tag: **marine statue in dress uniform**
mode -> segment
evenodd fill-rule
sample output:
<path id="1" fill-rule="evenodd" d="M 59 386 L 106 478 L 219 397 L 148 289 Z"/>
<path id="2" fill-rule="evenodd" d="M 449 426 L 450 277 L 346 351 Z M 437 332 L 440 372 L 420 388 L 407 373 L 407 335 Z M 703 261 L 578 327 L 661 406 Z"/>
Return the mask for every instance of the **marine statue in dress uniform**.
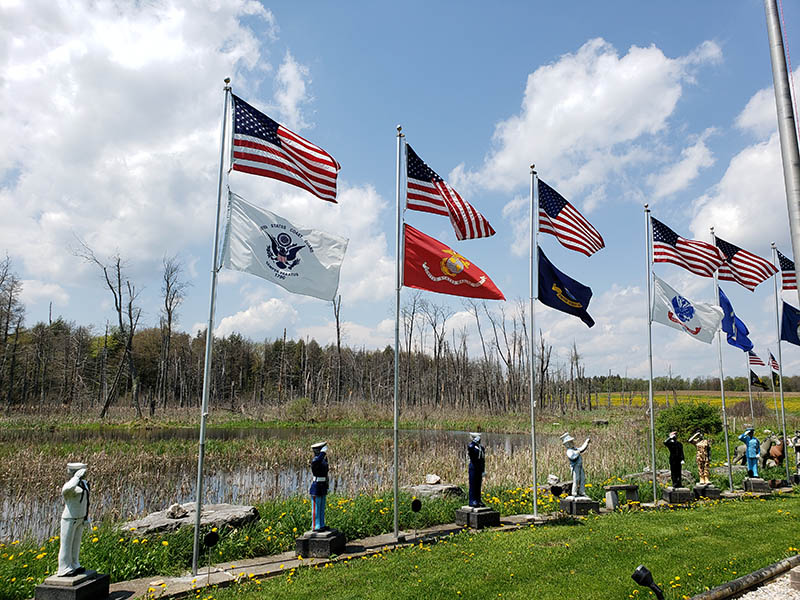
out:
<path id="1" fill-rule="evenodd" d="M 328 479 L 329 467 L 327 459 L 327 452 L 328 448 L 326 442 L 318 442 L 311 446 L 314 453 L 314 457 L 311 461 L 311 467 L 313 478 L 309 491 L 311 499 L 312 531 L 324 531 L 329 529 L 325 526 L 325 514 L 326 498 L 328 491 Z"/>
<path id="2" fill-rule="evenodd" d="M 696 446 L 696 460 L 699 476 L 699 484 L 704 485 L 710 484 L 710 470 L 709 470 L 711 454 L 711 440 L 705 438 L 704 434 L 699 431 L 690 436 L 688 442 Z"/>
<path id="3" fill-rule="evenodd" d="M 682 466 L 685 461 L 682 443 L 677 438 L 677 431 L 672 431 L 663 443 L 669 449 L 669 461 L 672 484 L 673 488 L 682 488 Z"/>
<path id="4" fill-rule="evenodd" d="M 582 462 L 582 453 L 586 451 L 591 440 L 587 437 L 585 441 L 581 446 L 576 448 L 574 438 L 568 433 L 564 433 L 561 437 L 562 444 L 566 447 L 566 454 L 569 461 L 572 472 L 572 481 L 571 496 L 576 496 L 585 497 L 585 474 Z"/>
<path id="5" fill-rule="evenodd" d="M 746 456 L 748 475 L 753 478 L 759 477 L 758 472 L 758 464 L 760 457 L 760 442 L 754 435 L 754 429 L 752 425 L 746 425 L 744 433 L 740 434 L 738 439 L 745 443 L 746 451 Z"/>
<path id="6" fill-rule="evenodd" d="M 89 509 L 89 484 L 84 479 L 87 469 L 87 465 L 83 463 L 67 463 L 67 469 L 70 479 L 62 486 L 62 495 L 65 505 L 61 518 L 60 541 L 57 576 L 69 577 L 84 573 L 85 569 L 79 564 L 79 556 L 82 534 L 84 527 L 89 521 L 88 513 Z"/>
<path id="7" fill-rule="evenodd" d="M 471 441 L 467 448 L 467 452 L 470 463 L 468 472 L 469 480 L 469 507 L 483 507 L 484 505 L 481 500 L 481 495 L 482 481 L 485 470 L 485 448 L 480 444 L 481 438 L 480 433 L 474 432 L 470 432 Z"/>

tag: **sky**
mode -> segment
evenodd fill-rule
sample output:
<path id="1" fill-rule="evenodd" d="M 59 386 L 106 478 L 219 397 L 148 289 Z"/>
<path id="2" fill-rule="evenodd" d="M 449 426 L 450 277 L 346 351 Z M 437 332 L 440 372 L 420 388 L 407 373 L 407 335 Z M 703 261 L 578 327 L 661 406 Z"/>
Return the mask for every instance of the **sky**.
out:
<path id="1" fill-rule="evenodd" d="M 189 286 L 177 327 L 193 333 L 207 324 L 224 78 L 231 77 L 233 93 L 328 151 L 341 163 L 338 204 L 325 203 L 299 188 L 243 173 L 231 173 L 225 181 L 235 193 L 301 226 L 318 228 L 350 239 L 340 281 L 344 343 L 357 347 L 382 348 L 394 341 L 396 125 L 423 160 L 484 214 L 497 232 L 492 238 L 459 242 L 446 218 L 409 211 L 406 221 L 451 246 L 481 267 L 505 293 L 507 303 L 491 302 L 489 310 L 510 315 L 528 296 L 529 165 L 535 163 L 539 176 L 575 205 L 603 235 L 607 247 L 590 258 L 561 247 L 553 236 L 541 235 L 540 244 L 554 265 L 593 289 L 591 330 L 578 319 L 538 305 L 535 324 L 562 364 L 574 342 L 590 374 L 648 375 L 644 203 L 649 203 L 654 216 L 685 237 L 710 241 L 709 226 L 723 239 L 770 259 L 770 243 L 791 254 L 764 10 L 762 0 L 644 2 L 416 2 L 259 2 L 255 0 L 91 2 L 0 0 L 0 251 L 8 254 L 22 282 L 27 326 L 55 315 L 100 330 L 117 316 L 98 270 L 77 256 L 82 241 L 103 258 L 119 253 L 138 291 L 144 327 L 158 324 L 163 257 L 177 255 Z M 223 269 L 219 278 L 215 330 L 221 336 L 236 331 L 252 339 L 313 338 L 323 344 L 336 340 L 331 303 L 290 293 L 250 275 Z M 717 376 L 718 350 L 656 323 L 652 326 L 655 375 Z M 721 286 L 749 328 L 758 354 L 777 353 L 773 283 L 767 280 L 752 293 L 732 282 Z M 713 282 L 671 265 L 658 264 L 654 271 L 688 298 L 713 302 Z M 448 306 L 450 331 L 467 330 L 473 357 L 481 351 L 474 324 L 461 299 L 425 293 L 426 300 Z M 785 17 L 788 52 L 800 61 L 800 8 L 787 2 Z M 724 345 L 725 375 L 745 375 L 743 352 Z M 800 374 L 800 348 L 783 344 L 785 372 Z"/>

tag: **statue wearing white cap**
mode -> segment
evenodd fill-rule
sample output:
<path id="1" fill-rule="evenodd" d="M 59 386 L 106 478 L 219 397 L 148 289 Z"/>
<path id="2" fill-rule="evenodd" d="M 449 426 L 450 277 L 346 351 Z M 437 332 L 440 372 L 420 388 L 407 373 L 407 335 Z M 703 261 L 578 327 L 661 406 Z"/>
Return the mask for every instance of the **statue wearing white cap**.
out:
<path id="1" fill-rule="evenodd" d="M 479 432 L 470 432 L 471 441 L 467 448 L 467 452 L 470 463 L 468 472 L 469 490 L 468 496 L 469 500 L 469 506 L 475 508 L 484 506 L 481 499 L 482 491 L 482 481 L 485 470 L 485 450 L 484 446 L 480 444 L 481 436 Z"/>
<path id="2" fill-rule="evenodd" d="M 582 454 L 587 449 L 591 439 L 587 437 L 583 445 L 576 448 L 574 438 L 568 433 L 564 433 L 561 437 L 562 444 L 566 447 L 566 454 L 569 461 L 572 472 L 572 481 L 571 496 L 586 496 L 585 491 L 585 474 L 582 462 Z"/>
<path id="3" fill-rule="evenodd" d="M 68 463 L 67 470 L 70 478 L 62 488 L 62 495 L 65 505 L 61 518 L 60 541 L 57 576 L 74 576 L 86 571 L 79 563 L 79 555 L 81 539 L 84 525 L 89 522 L 88 514 L 89 508 L 89 484 L 84 479 L 87 469 L 87 465 L 83 463 Z"/>
<path id="4" fill-rule="evenodd" d="M 328 490 L 328 479 L 329 467 L 327 459 L 327 442 L 318 442 L 311 446 L 314 453 L 314 457 L 311 462 L 311 468 L 313 477 L 309 492 L 311 496 L 312 526 L 312 531 L 324 531 L 328 529 L 325 525 L 325 512 L 326 498 Z"/>

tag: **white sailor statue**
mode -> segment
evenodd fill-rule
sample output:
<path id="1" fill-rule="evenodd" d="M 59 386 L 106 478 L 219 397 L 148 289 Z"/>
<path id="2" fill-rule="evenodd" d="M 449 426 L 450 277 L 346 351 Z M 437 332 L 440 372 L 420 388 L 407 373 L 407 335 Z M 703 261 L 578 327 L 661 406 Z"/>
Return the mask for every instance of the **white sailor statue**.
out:
<path id="1" fill-rule="evenodd" d="M 88 514 L 89 508 L 89 484 L 84 479 L 87 469 L 87 465 L 83 463 L 68 463 L 67 470 L 70 478 L 61 489 L 65 505 L 61 518 L 60 541 L 57 576 L 73 576 L 86 572 L 79 562 L 79 552 L 84 525 L 89 522 Z"/>
<path id="2" fill-rule="evenodd" d="M 470 432 L 471 441 L 467 448 L 467 452 L 470 463 L 468 472 L 469 490 L 468 498 L 470 507 L 481 507 L 485 506 L 481 500 L 481 495 L 482 481 L 485 470 L 485 448 L 480 443 L 481 437 L 480 433 L 474 432 Z"/>
<path id="3" fill-rule="evenodd" d="M 586 451 L 590 442 L 590 438 L 587 438 L 581 446 L 576 448 L 574 438 L 568 433 L 564 433 L 561 437 L 562 444 L 566 447 L 566 454 L 569 461 L 572 472 L 572 481 L 571 496 L 585 497 L 585 475 L 582 460 L 582 453 Z"/>
<path id="4" fill-rule="evenodd" d="M 326 498 L 328 490 L 328 479 L 329 467 L 327 459 L 327 442 L 318 442 L 311 446 L 314 456 L 311 462 L 311 468 L 313 477 L 309 492 L 311 497 L 312 531 L 325 531 L 329 529 L 325 525 L 325 512 Z"/>

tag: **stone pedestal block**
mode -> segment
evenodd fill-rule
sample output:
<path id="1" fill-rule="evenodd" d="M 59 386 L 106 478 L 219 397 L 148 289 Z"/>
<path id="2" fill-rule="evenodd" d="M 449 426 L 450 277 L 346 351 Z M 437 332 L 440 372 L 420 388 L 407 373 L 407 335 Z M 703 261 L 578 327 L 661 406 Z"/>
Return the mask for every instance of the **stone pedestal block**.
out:
<path id="1" fill-rule="evenodd" d="M 323 531 L 307 531 L 300 537 L 296 538 L 296 554 L 303 557 L 323 558 L 327 558 L 335 554 L 341 554 L 345 551 L 346 541 L 344 534 L 335 529 L 330 529 Z"/>
<path id="2" fill-rule="evenodd" d="M 599 503 L 588 497 L 582 496 L 569 496 L 560 500 L 560 509 L 570 515 L 576 516 L 589 514 L 590 511 L 599 512 Z"/>
<path id="3" fill-rule="evenodd" d="M 638 487 L 637 485 L 629 484 L 621 484 L 619 485 L 614 485 L 604 486 L 605 494 L 606 507 L 611 510 L 615 509 L 620 505 L 619 493 L 624 491 L 626 502 L 639 502 Z"/>
<path id="4" fill-rule="evenodd" d="M 746 492 L 757 493 L 770 494 L 772 491 L 767 482 L 761 478 L 745 478 L 743 481 L 743 488 Z"/>
<path id="5" fill-rule="evenodd" d="M 794 567 L 789 571 L 790 577 L 790 586 L 792 589 L 800 591 L 800 567 Z"/>
<path id="6" fill-rule="evenodd" d="M 693 493 L 687 488 L 680 488 L 668 487 L 663 490 L 662 499 L 669 504 L 683 504 L 691 502 L 694 498 Z"/>
<path id="7" fill-rule="evenodd" d="M 61 577 L 51 576 L 35 588 L 35 600 L 103 600 L 109 596 L 110 576 L 106 574 L 101 574 L 88 569 L 85 573 L 71 577 Z"/>
<path id="8" fill-rule="evenodd" d="M 719 499 L 721 496 L 721 490 L 712 484 L 698 484 L 693 487 L 693 492 L 695 499 L 699 499 L 703 498 L 710 499 Z"/>
<path id="9" fill-rule="evenodd" d="M 469 528 L 480 529 L 485 527 L 500 526 L 500 516 L 498 512 L 488 507 L 477 507 L 463 506 L 455 511 L 455 521 L 457 525 L 471 527 Z"/>

